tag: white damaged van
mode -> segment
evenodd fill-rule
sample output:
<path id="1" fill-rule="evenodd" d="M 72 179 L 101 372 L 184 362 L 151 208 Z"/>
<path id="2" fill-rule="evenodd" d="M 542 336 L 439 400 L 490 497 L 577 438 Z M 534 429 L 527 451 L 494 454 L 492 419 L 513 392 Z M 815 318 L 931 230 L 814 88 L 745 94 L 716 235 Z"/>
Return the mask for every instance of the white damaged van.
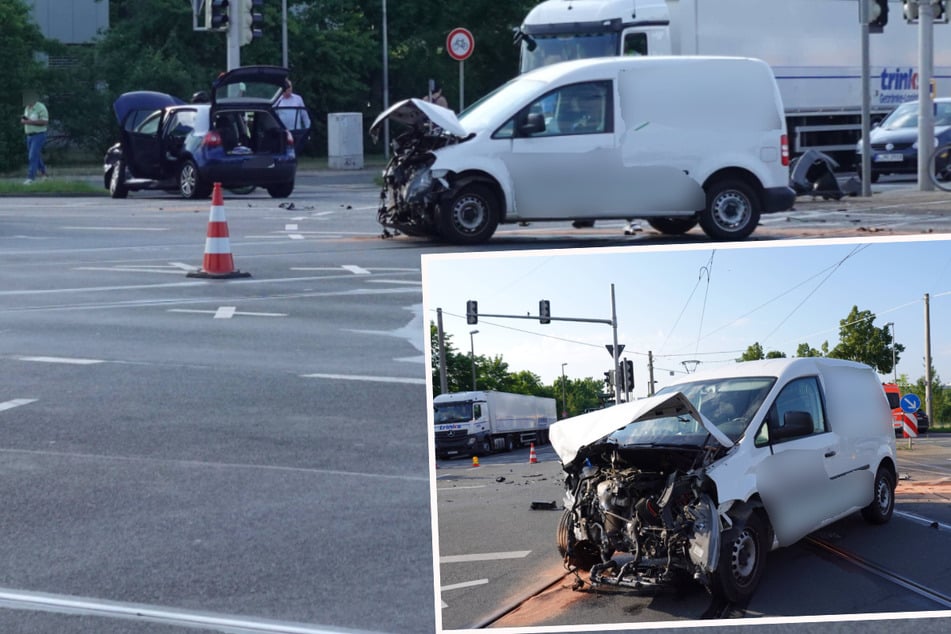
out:
<path id="1" fill-rule="evenodd" d="M 732 364 L 712 372 L 692 374 L 650 397 L 556 422 L 550 428 L 550 443 L 561 459 L 566 476 L 565 508 L 555 539 L 569 569 L 589 571 L 591 583 L 643 588 L 695 578 L 726 601 L 742 602 L 751 596 L 765 571 L 767 551 L 794 543 L 811 532 L 858 511 L 872 524 L 888 523 L 893 513 L 897 466 L 891 411 L 875 370 L 863 364 L 828 358 L 792 358 Z"/>
<path id="2" fill-rule="evenodd" d="M 789 183 L 789 156 L 782 102 L 772 71 L 764 61 L 747 58 L 677 56 L 586 59 L 550 65 L 516 77 L 457 116 L 450 110 L 414 98 L 395 104 L 376 119 L 369 132 L 376 139 L 386 119 L 409 127 L 392 141 L 393 156 L 385 171 L 379 219 L 383 227 L 410 235 L 434 237 L 462 245 L 488 241 L 500 223 L 565 221 L 584 226 L 598 219 L 646 219 L 652 227 L 665 234 L 683 234 L 699 223 L 706 235 L 718 240 L 738 240 L 750 236 L 763 213 L 788 210 L 796 197 Z"/>

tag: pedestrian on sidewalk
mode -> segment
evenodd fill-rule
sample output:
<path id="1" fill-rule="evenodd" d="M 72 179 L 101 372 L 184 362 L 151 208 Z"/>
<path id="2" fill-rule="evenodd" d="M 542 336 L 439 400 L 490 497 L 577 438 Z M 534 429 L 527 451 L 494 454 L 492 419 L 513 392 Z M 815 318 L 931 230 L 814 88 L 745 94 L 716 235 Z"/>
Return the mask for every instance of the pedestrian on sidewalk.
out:
<path id="1" fill-rule="evenodd" d="M 21 121 L 25 131 L 28 157 L 28 175 L 23 184 L 29 185 L 33 183 L 37 177 L 45 178 L 47 174 L 46 167 L 43 161 L 42 153 L 46 138 L 49 120 L 48 110 L 35 94 L 28 94 L 25 98 L 25 109 Z"/>

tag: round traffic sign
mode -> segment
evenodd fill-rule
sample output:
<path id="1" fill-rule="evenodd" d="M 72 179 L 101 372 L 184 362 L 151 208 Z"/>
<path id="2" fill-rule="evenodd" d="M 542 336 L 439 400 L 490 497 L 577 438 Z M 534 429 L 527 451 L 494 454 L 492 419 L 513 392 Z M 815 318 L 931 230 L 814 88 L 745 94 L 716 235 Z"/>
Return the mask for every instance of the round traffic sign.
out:
<path id="1" fill-rule="evenodd" d="M 915 413 L 920 409 L 921 405 L 920 398 L 914 394 L 906 394 L 901 399 L 900 403 L 903 411 L 909 413 Z"/>
<path id="2" fill-rule="evenodd" d="M 449 55 L 454 59 L 458 61 L 462 61 L 468 58 L 472 54 L 474 47 L 474 38 L 470 31 L 464 28 L 456 28 L 451 31 L 447 37 L 446 45 Z"/>

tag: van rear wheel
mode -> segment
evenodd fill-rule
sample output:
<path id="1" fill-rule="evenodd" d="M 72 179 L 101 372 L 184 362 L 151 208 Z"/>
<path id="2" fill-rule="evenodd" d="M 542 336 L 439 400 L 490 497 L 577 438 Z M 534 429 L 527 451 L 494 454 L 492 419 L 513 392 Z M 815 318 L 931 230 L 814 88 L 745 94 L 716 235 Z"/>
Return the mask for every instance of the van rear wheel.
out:
<path id="1" fill-rule="evenodd" d="M 489 187 L 481 183 L 470 183 L 460 188 L 442 208 L 439 220 L 439 232 L 442 238 L 449 242 L 457 244 L 477 244 L 487 241 L 495 231 L 500 221 L 500 212 L 497 198 Z"/>
<path id="2" fill-rule="evenodd" d="M 700 224 L 704 232 L 710 237 L 717 240 L 743 240 L 755 230 L 760 218 L 760 201 L 751 187 L 741 180 L 727 179 L 714 182 L 706 190 L 706 208 L 700 215 Z"/>
<path id="3" fill-rule="evenodd" d="M 877 471 L 873 486 L 873 501 L 861 511 L 865 520 L 872 524 L 885 524 L 890 520 L 894 509 L 894 495 L 895 485 L 894 480 L 887 469 L 880 467 Z"/>

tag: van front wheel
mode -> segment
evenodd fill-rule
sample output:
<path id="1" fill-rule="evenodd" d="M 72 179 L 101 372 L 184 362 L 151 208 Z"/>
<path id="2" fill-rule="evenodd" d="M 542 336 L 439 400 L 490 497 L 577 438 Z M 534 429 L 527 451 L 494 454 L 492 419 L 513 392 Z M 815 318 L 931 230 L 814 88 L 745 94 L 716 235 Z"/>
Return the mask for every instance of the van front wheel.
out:
<path id="1" fill-rule="evenodd" d="M 712 183 L 708 188 L 706 194 L 706 209 L 700 214 L 700 224 L 704 232 L 710 237 L 717 240 L 742 240 L 749 236 L 757 226 L 760 216 L 760 207 L 758 198 L 750 186 L 739 180 L 723 180 Z"/>
<path id="2" fill-rule="evenodd" d="M 457 244 L 477 244 L 487 241 L 497 228 L 500 218 L 499 204 L 496 197 L 489 187 L 480 183 L 471 183 L 460 188 L 443 207 L 439 223 L 439 233 L 446 241 Z"/>

